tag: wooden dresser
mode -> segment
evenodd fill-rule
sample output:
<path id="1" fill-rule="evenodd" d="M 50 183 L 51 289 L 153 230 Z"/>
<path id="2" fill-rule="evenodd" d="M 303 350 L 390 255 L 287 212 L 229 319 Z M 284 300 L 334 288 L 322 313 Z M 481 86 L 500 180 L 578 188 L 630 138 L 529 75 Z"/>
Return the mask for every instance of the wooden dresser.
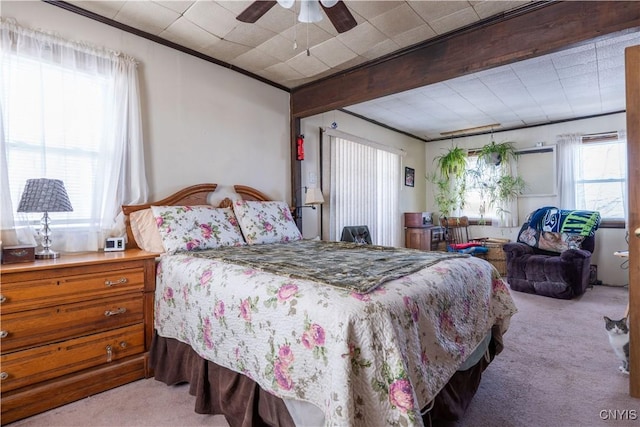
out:
<path id="1" fill-rule="evenodd" d="M 1 421 L 3 425 L 86 397 L 120 385 L 150 376 L 147 360 L 153 332 L 153 312 L 155 281 L 155 254 L 137 250 L 128 250 L 124 252 L 95 253 L 76 255 L 63 255 L 57 259 L 0 266 L 1 293 L 0 298 L 0 349 Z"/>
<path id="2" fill-rule="evenodd" d="M 444 228 L 437 226 L 426 226 L 422 227 L 405 227 L 405 247 L 427 251 L 436 250 L 446 250 L 446 246 L 444 243 Z"/>

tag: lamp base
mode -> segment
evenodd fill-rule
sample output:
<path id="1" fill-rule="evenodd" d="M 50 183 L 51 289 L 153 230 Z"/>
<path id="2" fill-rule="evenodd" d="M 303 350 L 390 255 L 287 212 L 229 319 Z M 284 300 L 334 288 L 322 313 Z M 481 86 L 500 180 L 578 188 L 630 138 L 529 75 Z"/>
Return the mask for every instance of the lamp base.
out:
<path id="1" fill-rule="evenodd" d="M 60 254 L 48 248 L 47 248 L 35 253 L 35 258 L 38 259 L 54 259 L 59 258 Z"/>

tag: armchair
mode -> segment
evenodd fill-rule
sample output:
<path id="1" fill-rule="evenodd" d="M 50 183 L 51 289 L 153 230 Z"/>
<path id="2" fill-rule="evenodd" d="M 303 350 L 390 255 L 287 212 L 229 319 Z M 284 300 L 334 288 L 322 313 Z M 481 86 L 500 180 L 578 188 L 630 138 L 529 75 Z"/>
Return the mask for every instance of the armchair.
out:
<path id="1" fill-rule="evenodd" d="M 578 233 L 575 229 L 568 232 L 562 228 L 562 223 L 570 220 L 560 220 L 560 216 L 550 221 L 543 215 L 536 215 L 539 210 L 531 214 L 519 232 L 517 242 L 504 244 L 503 249 L 506 253 L 507 273 L 507 281 L 512 290 L 564 299 L 571 299 L 584 293 L 589 284 L 591 258 L 595 245 L 595 232 L 600 220 L 599 213 L 588 211 L 564 211 L 554 208 L 541 208 L 555 214 L 562 215 L 563 212 L 582 213 L 592 215 L 591 223 Z M 555 231 L 549 231 L 549 223 L 556 224 Z M 576 217 L 572 217 L 570 226 L 575 227 Z"/>

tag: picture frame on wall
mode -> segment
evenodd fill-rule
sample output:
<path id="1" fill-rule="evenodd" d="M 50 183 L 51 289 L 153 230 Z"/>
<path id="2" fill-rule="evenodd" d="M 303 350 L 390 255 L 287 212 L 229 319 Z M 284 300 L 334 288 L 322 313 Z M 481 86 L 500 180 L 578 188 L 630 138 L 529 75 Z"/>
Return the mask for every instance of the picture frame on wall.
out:
<path id="1" fill-rule="evenodd" d="M 415 179 L 415 169 L 409 167 L 405 167 L 405 186 L 414 187 Z"/>

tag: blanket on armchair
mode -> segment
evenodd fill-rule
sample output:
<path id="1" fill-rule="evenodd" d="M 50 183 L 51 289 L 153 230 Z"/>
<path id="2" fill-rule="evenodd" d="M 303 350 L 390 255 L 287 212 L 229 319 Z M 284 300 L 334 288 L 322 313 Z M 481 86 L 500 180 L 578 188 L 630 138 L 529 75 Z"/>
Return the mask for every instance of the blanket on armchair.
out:
<path id="1" fill-rule="evenodd" d="M 560 233 L 575 234 L 582 236 L 593 236 L 599 225 L 600 221 L 600 213 L 596 211 L 576 210 L 569 210 L 559 209 L 555 207 L 543 207 L 535 211 L 530 215 L 529 226 L 539 231 Z"/>

